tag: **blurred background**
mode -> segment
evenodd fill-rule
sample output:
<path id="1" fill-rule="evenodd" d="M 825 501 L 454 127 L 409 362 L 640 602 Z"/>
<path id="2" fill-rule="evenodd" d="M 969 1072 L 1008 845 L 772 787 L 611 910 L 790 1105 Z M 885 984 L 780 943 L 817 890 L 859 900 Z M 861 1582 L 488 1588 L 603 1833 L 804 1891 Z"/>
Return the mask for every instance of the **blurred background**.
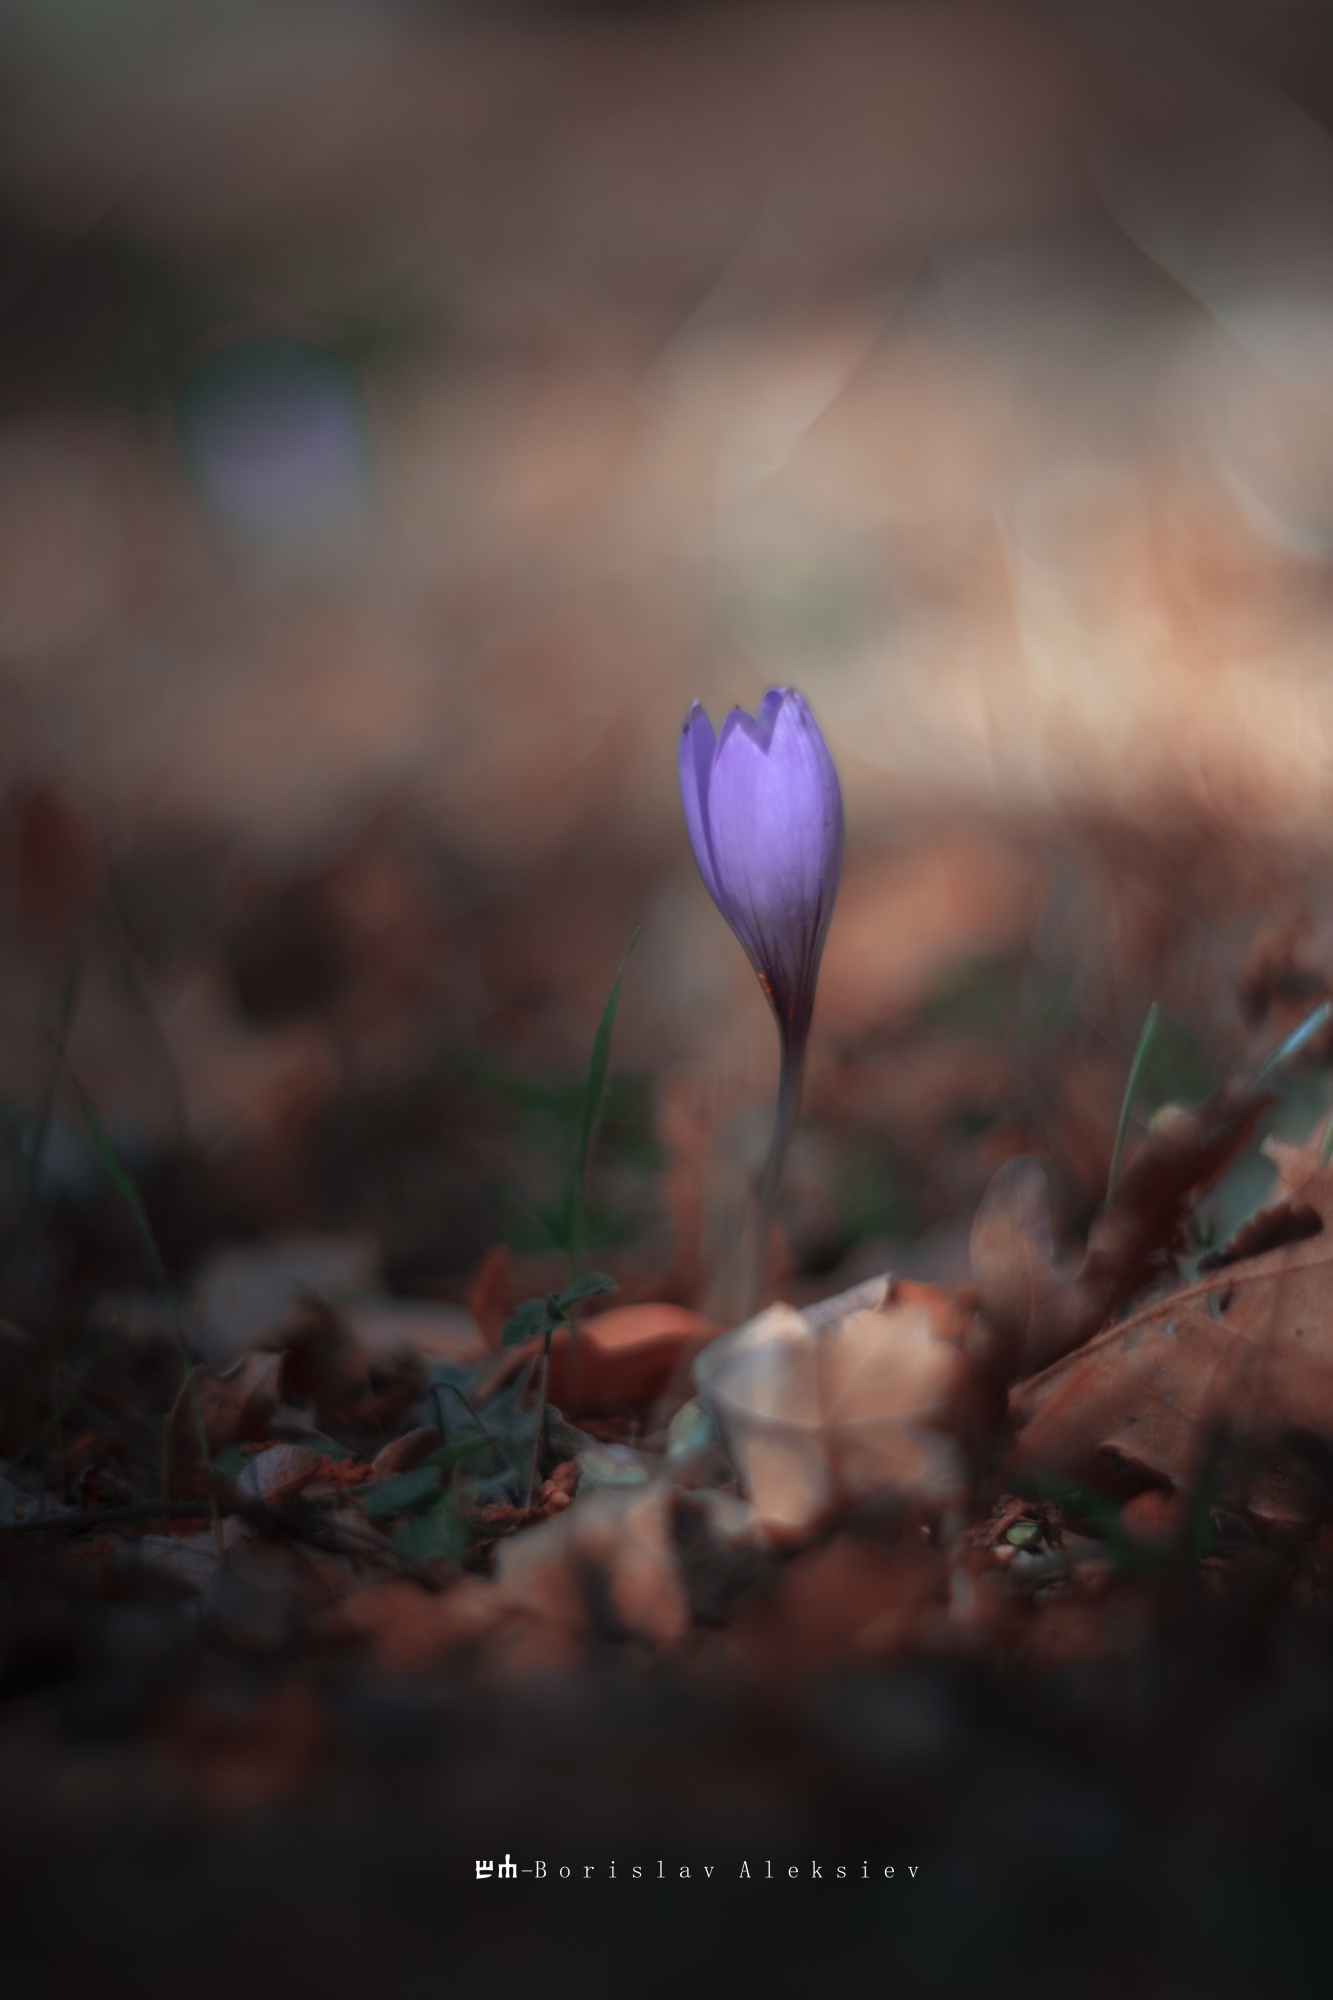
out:
<path id="1" fill-rule="evenodd" d="M 1053 1155 L 1066 1231 L 1085 1223 L 1102 1190 L 1128 1057 L 1152 998 L 1169 1016 L 1147 1105 L 1196 1091 L 1283 1031 L 1326 990 L 1333 707 L 1333 16 L 1313 0 L 1132 4 L 505 5 L 6 0 L 0 5 L 0 1095 L 8 1200 L 35 1189 L 52 1219 L 46 1254 L 67 1278 L 142 1274 L 132 1233 L 79 1126 L 76 1076 L 138 1177 L 172 1269 L 186 1275 L 220 1244 L 292 1232 L 369 1241 L 394 1290 L 457 1299 L 490 1245 L 550 1262 L 591 1039 L 619 954 L 636 923 L 591 1194 L 591 1250 L 627 1290 L 734 1311 L 737 1231 L 769 1122 L 777 1043 L 758 987 L 694 873 L 676 800 L 675 735 L 691 698 L 719 713 L 782 681 L 807 693 L 841 765 L 850 833 L 785 1221 L 793 1296 L 884 1267 L 958 1276 L 971 1207 L 999 1162 L 1030 1147 Z"/>

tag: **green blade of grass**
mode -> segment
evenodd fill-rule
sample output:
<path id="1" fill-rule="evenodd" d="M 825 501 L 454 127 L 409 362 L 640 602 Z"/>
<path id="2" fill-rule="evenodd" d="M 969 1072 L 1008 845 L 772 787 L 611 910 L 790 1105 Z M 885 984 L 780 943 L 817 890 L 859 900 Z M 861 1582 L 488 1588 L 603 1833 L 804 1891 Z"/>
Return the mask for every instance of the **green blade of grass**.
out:
<path id="1" fill-rule="evenodd" d="M 1141 1083 L 1144 1070 L 1157 1030 L 1159 1018 L 1159 1005 L 1154 1001 L 1148 1010 L 1131 1065 L 1123 1098 L 1108 1178 L 1107 1195 L 1109 1199 L 1118 1177 L 1132 1110 Z"/>
<path id="2" fill-rule="evenodd" d="M 190 1403 L 202 1462 L 211 1476 L 214 1469 L 199 1392 L 194 1358 L 190 1351 L 180 1307 L 141 1197 L 88 1093 L 75 1078 L 84 1124 L 97 1154 L 113 1186 L 131 1212 L 157 1282 L 171 1304 L 180 1348 L 188 1399 Z M 209 1496 L 215 1548 L 220 1562 L 225 1555 L 216 1498 Z M 164 1478 L 168 1459 L 164 1443 Z"/>
<path id="3" fill-rule="evenodd" d="M 14 1229 L 0 1256 L 0 1265 L 7 1269 L 10 1263 L 23 1257 L 36 1222 L 43 1168 L 53 1120 L 57 1091 L 82 987 L 84 949 L 81 941 L 63 983 L 58 1026 L 54 1040 L 54 1058 L 34 1127 L 24 1149 L 26 1155 Z"/>
<path id="4" fill-rule="evenodd" d="M 63 1399 L 57 1401 L 52 1413 L 21 1449 L 13 1462 L 13 1468 L 20 1467 L 49 1434 L 58 1430 L 66 1412 L 81 1393 L 108 1351 L 119 1330 L 119 1323 L 113 1320 L 102 1336 L 92 1355 Z"/>
<path id="5" fill-rule="evenodd" d="M 581 1122 L 573 1176 L 570 1226 L 567 1250 L 570 1283 L 574 1284 L 581 1277 L 585 1220 L 585 1184 L 588 1159 L 605 1092 L 612 1031 L 617 1011 L 624 971 L 642 930 L 637 925 L 621 958 L 595 1035 L 584 1092 Z"/>
<path id="6" fill-rule="evenodd" d="M 1308 1045 L 1322 1030 L 1333 1017 L 1333 1002 L 1326 1000 L 1319 1004 L 1265 1059 L 1256 1071 L 1253 1080 L 1256 1085 L 1270 1077 L 1274 1072 Z"/>
<path id="7" fill-rule="evenodd" d="M 114 1188 L 130 1209 L 141 1237 L 147 1248 L 156 1273 L 165 1280 L 165 1269 L 138 1192 L 92 1102 L 81 1093 L 82 1116 L 91 1142 Z"/>

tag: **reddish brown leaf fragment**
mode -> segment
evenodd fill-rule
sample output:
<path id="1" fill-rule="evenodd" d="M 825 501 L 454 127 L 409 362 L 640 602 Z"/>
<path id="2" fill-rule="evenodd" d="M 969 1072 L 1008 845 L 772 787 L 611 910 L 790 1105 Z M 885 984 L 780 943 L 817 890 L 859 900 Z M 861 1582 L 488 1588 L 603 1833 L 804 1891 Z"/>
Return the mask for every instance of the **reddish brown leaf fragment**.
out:
<path id="1" fill-rule="evenodd" d="M 468 1308 L 491 1349 L 499 1353 L 503 1327 L 513 1308 L 512 1256 L 507 1246 L 499 1246 L 488 1253 L 471 1285 L 467 1299 Z"/>
<path id="2" fill-rule="evenodd" d="M 382 1448 L 372 1461 L 372 1476 L 378 1480 L 397 1476 L 414 1468 L 431 1453 L 439 1448 L 442 1442 L 440 1432 L 431 1426 L 423 1426 L 414 1429 Z"/>

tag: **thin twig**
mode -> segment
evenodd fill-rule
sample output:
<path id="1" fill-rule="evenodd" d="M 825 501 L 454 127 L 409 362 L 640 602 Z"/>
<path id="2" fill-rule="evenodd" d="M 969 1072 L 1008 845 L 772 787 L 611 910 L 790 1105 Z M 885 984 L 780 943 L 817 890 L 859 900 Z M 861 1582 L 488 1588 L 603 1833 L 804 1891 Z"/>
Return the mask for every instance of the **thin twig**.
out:
<path id="1" fill-rule="evenodd" d="M 537 1419 L 526 1487 L 525 1510 L 532 1507 L 547 1406 L 547 1391 L 551 1337 L 551 1328 L 545 1334 L 543 1350 L 540 1362 L 540 1378 L 537 1407 Z"/>

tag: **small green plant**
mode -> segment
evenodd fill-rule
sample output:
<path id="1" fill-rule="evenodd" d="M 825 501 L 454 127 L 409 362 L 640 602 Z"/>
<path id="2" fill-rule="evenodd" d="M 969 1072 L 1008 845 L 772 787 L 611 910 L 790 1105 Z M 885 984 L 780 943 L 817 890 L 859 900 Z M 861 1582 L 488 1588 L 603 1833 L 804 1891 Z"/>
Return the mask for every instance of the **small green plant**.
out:
<path id="1" fill-rule="evenodd" d="M 578 1362 L 578 1325 L 572 1309 L 587 1299 L 615 1290 L 615 1283 L 606 1273 L 582 1273 L 586 1223 L 586 1181 L 589 1158 L 606 1095 L 611 1038 L 625 969 L 642 929 L 636 927 L 620 960 L 596 1031 L 583 1091 L 579 1129 L 566 1206 L 568 1220 L 565 1246 L 570 1281 L 564 1290 L 524 1301 L 505 1325 L 501 1339 L 505 1345 L 518 1344 L 541 1335 L 544 1345 L 540 1359 L 536 1425 L 526 1483 L 524 1507 L 531 1508 L 545 1425 L 551 1340 L 557 1327 L 566 1326 L 570 1332 L 572 1371 L 576 1377 Z"/>
<path id="2" fill-rule="evenodd" d="M 606 1294 L 616 1289 L 615 1282 L 606 1273 L 589 1273 L 576 1279 L 563 1291 L 550 1293 L 545 1300 L 537 1298 L 526 1300 L 504 1326 L 501 1342 L 506 1345 L 518 1344 L 539 1336 L 543 1337 L 543 1350 L 540 1358 L 537 1421 L 527 1479 L 524 1506 L 531 1507 L 540 1455 L 546 1409 L 551 1339 L 558 1326 L 570 1328 L 572 1350 L 577 1330 L 569 1309 L 588 1298 Z"/>
<path id="3" fill-rule="evenodd" d="M 171 1305 L 181 1356 L 184 1380 L 194 1422 L 201 1459 L 211 1477 L 214 1467 L 199 1392 L 194 1358 L 190 1350 L 179 1303 L 137 1187 L 125 1167 L 91 1099 L 76 1079 L 82 1115 L 91 1142 L 112 1184 L 131 1213 L 155 1280 Z M 216 1497 L 210 1493 L 210 1514 L 215 1550 L 221 1562 L 225 1553 Z M 163 1500 L 168 1499 L 170 1425 L 163 1430 Z"/>

